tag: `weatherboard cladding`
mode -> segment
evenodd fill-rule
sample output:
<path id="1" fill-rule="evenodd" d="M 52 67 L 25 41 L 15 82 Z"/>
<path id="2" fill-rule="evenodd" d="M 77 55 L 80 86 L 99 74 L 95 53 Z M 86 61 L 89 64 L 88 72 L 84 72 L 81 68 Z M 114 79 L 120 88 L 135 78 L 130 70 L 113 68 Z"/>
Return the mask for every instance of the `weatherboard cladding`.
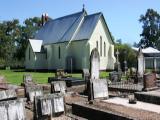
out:
<path id="1" fill-rule="evenodd" d="M 48 21 L 38 32 L 35 37 L 35 39 L 39 39 L 43 40 L 43 46 L 44 44 L 48 44 L 62 42 L 73 40 L 71 41 L 79 40 L 83 40 L 89 39 L 99 19 L 102 14 L 103 13 L 98 13 L 90 15 L 86 15 L 86 11 L 81 11 L 83 12 L 80 12 L 66 16 L 62 17 L 52 20 Z"/>

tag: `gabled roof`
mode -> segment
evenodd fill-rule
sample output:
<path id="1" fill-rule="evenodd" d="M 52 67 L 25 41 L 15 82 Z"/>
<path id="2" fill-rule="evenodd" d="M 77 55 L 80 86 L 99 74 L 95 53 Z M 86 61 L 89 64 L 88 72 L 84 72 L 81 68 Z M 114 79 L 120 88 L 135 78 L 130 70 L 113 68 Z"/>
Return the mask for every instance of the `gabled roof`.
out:
<path id="1" fill-rule="evenodd" d="M 43 40 L 29 39 L 29 42 L 32 48 L 33 52 L 41 52 L 41 48 L 42 46 Z"/>
<path id="2" fill-rule="evenodd" d="M 44 44 L 54 43 L 66 41 L 71 39 L 71 38 L 74 33 L 74 32 L 78 26 L 82 18 L 80 17 L 83 17 L 85 13 L 85 12 L 81 11 L 83 12 L 80 12 L 66 16 L 52 20 L 46 23 L 38 32 L 35 37 L 35 39 L 40 39 L 44 40 Z"/>
<path id="3" fill-rule="evenodd" d="M 83 21 L 78 30 L 77 33 L 73 39 L 74 40 L 76 40 L 89 39 L 93 31 L 97 24 L 99 19 L 102 14 L 103 13 L 98 13 L 94 14 L 85 16 Z"/>
<path id="4" fill-rule="evenodd" d="M 68 41 L 68 42 L 72 41 L 81 40 L 86 40 L 90 39 L 91 36 L 97 24 L 99 19 L 100 19 L 102 15 L 103 20 L 104 18 L 102 13 L 96 13 L 91 15 L 87 15 L 86 11 L 85 10 L 81 10 L 83 11 L 73 14 L 69 15 L 52 20 L 48 21 L 38 32 L 35 37 L 35 39 L 39 39 L 43 40 L 43 44 L 49 44 L 53 43 L 64 42 Z M 105 24 L 109 33 L 110 35 L 110 33 L 106 24 Z"/>

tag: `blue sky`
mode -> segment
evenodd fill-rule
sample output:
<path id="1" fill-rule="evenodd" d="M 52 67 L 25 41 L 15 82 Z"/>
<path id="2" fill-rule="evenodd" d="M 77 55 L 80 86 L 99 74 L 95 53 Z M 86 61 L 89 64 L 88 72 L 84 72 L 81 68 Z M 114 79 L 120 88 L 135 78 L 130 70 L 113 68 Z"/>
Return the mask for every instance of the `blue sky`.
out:
<path id="1" fill-rule="evenodd" d="M 103 13 L 109 28 L 112 34 L 115 38 L 116 39 L 122 39 L 123 42 L 132 44 L 134 42 L 138 42 L 140 39 L 140 34 L 142 30 L 142 24 L 140 24 L 138 20 L 141 14 L 145 14 L 145 13 L 148 8 L 152 8 L 158 12 L 159 14 L 160 12 L 160 1 L 158 0 L 1 0 L 0 11 L 0 21 L 7 20 L 11 20 L 15 18 L 19 19 L 22 22 L 26 18 L 37 16 L 41 16 L 42 13 L 48 13 L 50 17 L 55 18 L 59 17 L 76 12 L 78 12 L 82 10 L 82 5 L 85 4 L 85 9 L 87 10 L 88 14 L 91 14 L 97 12 L 101 12 Z"/>

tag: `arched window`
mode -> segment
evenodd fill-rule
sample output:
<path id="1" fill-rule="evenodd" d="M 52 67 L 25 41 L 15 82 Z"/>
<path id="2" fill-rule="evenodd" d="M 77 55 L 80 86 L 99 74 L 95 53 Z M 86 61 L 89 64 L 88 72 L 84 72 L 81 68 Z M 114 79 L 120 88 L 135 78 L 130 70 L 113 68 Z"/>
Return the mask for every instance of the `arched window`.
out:
<path id="1" fill-rule="evenodd" d="M 60 60 L 61 56 L 61 50 L 59 45 L 58 52 L 59 56 L 58 54 Z"/>
<path id="2" fill-rule="evenodd" d="M 96 47 L 98 51 L 98 41 L 96 41 Z"/>
<path id="3" fill-rule="evenodd" d="M 102 36 L 100 36 L 100 56 L 102 56 Z"/>
<path id="4" fill-rule="evenodd" d="M 106 43 L 104 41 L 104 57 L 106 57 Z"/>
<path id="5" fill-rule="evenodd" d="M 30 47 L 29 49 L 29 61 L 30 59 Z"/>

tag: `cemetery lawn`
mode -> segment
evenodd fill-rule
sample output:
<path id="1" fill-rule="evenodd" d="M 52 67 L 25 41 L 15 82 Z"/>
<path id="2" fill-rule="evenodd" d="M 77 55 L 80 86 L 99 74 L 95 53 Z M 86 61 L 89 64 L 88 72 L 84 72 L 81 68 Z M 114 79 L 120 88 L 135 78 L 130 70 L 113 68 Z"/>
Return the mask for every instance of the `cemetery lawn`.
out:
<path id="1" fill-rule="evenodd" d="M 4 76 L 6 81 L 9 83 L 17 85 L 20 85 L 23 81 L 23 75 L 26 74 L 31 74 L 33 78 L 33 81 L 37 83 L 43 84 L 48 83 L 48 77 L 54 77 L 55 75 L 55 73 L 51 72 L 27 72 L 22 69 L 21 70 L 17 69 L 19 70 L 0 70 L 0 76 Z M 72 76 L 73 77 L 81 78 L 82 80 L 82 74 L 80 73 L 75 73 L 71 74 Z M 100 74 L 100 78 L 106 78 L 106 75 L 107 77 L 109 72 L 101 72 Z"/>

